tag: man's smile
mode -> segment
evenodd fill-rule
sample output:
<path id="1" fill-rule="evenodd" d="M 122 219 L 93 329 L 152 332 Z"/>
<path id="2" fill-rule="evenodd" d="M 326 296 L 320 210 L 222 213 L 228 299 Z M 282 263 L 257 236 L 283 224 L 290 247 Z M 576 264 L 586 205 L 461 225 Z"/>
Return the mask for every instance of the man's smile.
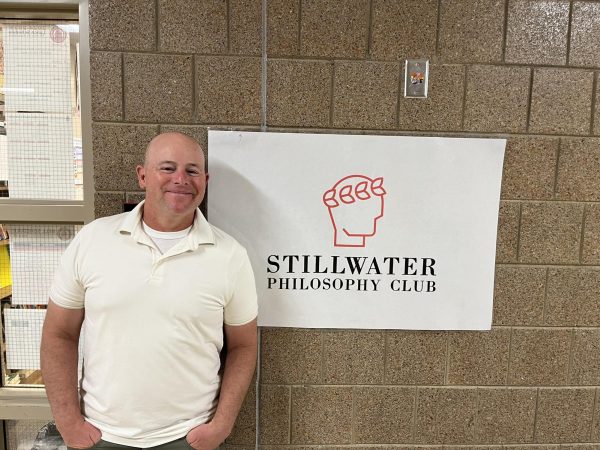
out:
<path id="1" fill-rule="evenodd" d="M 192 196 L 196 194 L 192 192 L 182 191 L 166 191 L 166 193 L 174 195 L 188 195 Z"/>

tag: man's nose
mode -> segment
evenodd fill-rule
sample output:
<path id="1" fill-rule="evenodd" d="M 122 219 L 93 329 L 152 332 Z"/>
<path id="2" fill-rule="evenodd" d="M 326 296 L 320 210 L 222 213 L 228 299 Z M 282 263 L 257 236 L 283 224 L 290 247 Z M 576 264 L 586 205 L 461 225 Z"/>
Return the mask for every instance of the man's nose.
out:
<path id="1" fill-rule="evenodd" d="M 177 184 L 189 184 L 189 174 L 184 170 L 177 170 L 174 174 L 173 181 Z"/>

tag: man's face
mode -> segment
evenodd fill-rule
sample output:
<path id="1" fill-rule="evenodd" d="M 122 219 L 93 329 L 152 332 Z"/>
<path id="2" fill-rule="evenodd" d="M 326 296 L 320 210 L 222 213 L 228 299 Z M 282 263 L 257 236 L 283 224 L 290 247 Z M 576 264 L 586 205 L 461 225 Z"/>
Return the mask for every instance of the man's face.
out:
<path id="1" fill-rule="evenodd" d="M 168 219 L 168 217 L 193 215 L 196 209 L 204 198 L 208 176 L 204 169 L 204 157 L 200 148 L 192 141 L 182 136 L 170 134 L 158 137 L 150 146 L 145 165 L 136 167 L 140 187 L 146 190 L 146 199 L 145 208 L 150 209 L 157 215 Z"/>

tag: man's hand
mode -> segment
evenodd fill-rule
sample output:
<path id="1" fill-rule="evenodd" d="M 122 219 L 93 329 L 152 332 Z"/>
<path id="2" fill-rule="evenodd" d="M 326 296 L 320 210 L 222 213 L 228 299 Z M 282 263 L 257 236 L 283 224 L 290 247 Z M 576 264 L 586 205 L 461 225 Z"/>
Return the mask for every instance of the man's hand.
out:
<path id="1" fill-rule="evenodd" d="M 211 421 L 190 430 L 186 438 L 187 442 L 196 450 L 214 450 L 228 437 L 232 430 L 254 372 L 257 352 L 257 329 L 256 318 L 245 325 L 235 326 L 225 325 L 224 330 L 227 341 L 227 352 L 223 377 L 216 411 Z"/>
<path id="2" fill-rule="evenodd" d="M 68 427 L 59 427 L 59 431 L 66 445 L 71 448 L 82 449 L 86 449 L 91 447 L 101 440 L 101 431 L 88 422 L 82 419 L 80 422 Z"/>
<path id="3" fill-rule="evenodd" d="M 186 437 L 188 444 L 197 450 L 214 450 L 226 439 L 229 433 L 225 430 L 221 429 L 212 422 L 202 424 L 190 430 Z"/>

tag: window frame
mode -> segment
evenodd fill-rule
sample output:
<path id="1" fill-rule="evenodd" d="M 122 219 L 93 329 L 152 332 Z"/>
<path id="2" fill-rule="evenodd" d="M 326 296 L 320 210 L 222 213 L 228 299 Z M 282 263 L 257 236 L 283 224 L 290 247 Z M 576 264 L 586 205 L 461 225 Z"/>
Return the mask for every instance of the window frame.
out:
<path id="1" fill-rule="evenodd" d="M 0 211 L 1 223 L 61 223 L 84 224 L 94 220 L 94 195 L 92 137 L 89 29 L 89 9 L 88 0 L 43 0 L 24 2 L 0 0 L 0 19 L 78 20 L 80 31 L 79 57 L 80 81 L 83 172 L 83 201 L 43 200 L 31 200 L 0 198 Z M 36 387 L 1 386 L 0 391 L 0 421 L 9 420 L 52 420 L 52 415 L 44 386 Z M 5 450 L 4 422 L 0 422 L 0 450 Z"/>

